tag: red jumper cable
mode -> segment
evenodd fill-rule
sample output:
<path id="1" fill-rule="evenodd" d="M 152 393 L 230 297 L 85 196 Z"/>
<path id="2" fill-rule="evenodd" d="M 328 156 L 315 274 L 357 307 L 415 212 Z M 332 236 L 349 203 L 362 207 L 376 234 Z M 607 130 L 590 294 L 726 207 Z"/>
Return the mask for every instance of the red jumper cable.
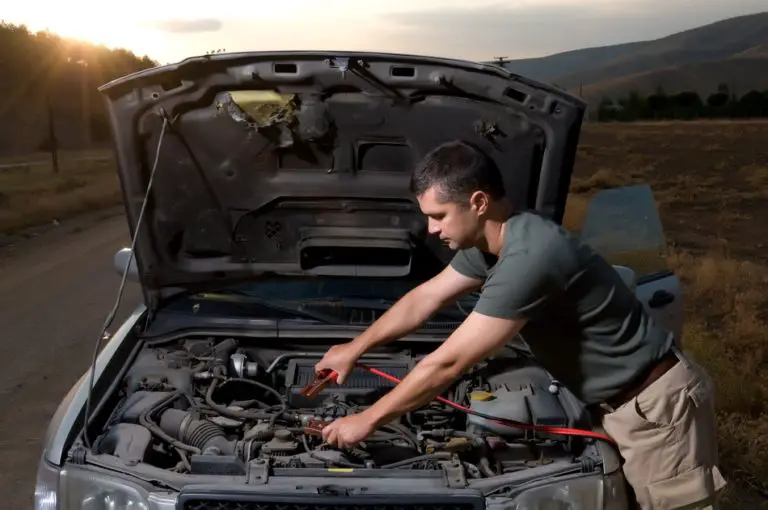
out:
<path id="1" fill-rule="evenodd" d="M 486 415 L 437 395 L 436 400 L 458 410 L 505 426 L 545 433 L 572 436 L 588 437 L 604 441 L 616 447 L 616 442 L 608 435 L 588 430 L 565 427 L 538 425 L 532 425 L 508 419 Z M 320 373 L 312 384 L 305 388 L 304 392 L 305 396 L 312 397 L 328 385 L 336 382 L 338 374 L 334 371 L 326 370 Z M 401 383 L 400 379 L 376 368 L 359 363 L 356 366 L 395 384 Z"/>

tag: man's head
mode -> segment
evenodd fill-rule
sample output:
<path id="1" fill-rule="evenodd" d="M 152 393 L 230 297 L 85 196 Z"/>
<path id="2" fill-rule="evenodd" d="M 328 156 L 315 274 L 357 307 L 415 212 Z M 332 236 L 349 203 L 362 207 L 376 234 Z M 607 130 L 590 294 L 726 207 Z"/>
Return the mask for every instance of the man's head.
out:
<path id="1" fill-rule="evenodd" d="M 439 146 L 426 155 L 414 170 L 411 180 L 411 191 L 415 194 L 421 209 L 428 219 L 428 227 L 430 234 L 435 234 L 452 249 L 463 249 L 484 244 L 485 223 L 490 219 L 497 219 L 500 211 L 499 204 L 504 198 L 503 182 L 499 171 L 492 159 L 480 149 L 466 142 L 454 141 Z"/>

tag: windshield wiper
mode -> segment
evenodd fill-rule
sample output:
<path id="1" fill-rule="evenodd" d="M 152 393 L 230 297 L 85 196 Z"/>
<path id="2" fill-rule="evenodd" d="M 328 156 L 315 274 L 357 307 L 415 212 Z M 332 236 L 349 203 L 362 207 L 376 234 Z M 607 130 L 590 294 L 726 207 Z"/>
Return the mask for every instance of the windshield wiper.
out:
<path id="1" fill-rule="evenodd" d="M 346 325 L 348 324 L 340 319 L 324 313 L 306 309 L 304 303 L 300 302 L 296 303 L 273 298 L 266 298 L 245 292 L 231 289 L 214 292 L 208 292 L 196 294 L 192 298 L 215 301 L 224 301 L 238 303 L 255 304 L 270 309 L 293 315 L 294 316 L 313 320 L 333 325 Z"/>
<path id="2" fill-rule="evenodd" d="M 383 298 L 344 296 L 340 297 L 317 298 L 304 300 L 301 302 L 307 305 L 318 306 L 327 305 L 342 308 L 354 308 L 372 310 L 387 310 L 397 301 Z M 462 320 L 466 318 L 467 314 L 463 310 L 461 306 L 457 304 L 456 309 L 445 308 L 438 311 L 436 315 L 448 318 Z"/>

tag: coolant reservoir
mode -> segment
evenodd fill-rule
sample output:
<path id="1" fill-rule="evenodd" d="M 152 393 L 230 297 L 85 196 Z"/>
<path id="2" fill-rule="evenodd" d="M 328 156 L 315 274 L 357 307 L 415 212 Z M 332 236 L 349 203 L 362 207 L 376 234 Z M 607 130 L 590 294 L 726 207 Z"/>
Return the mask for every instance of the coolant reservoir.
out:
<path id="1" fill-rule="evenodd" d="M 530 387 L 518 391 L 500 390 L 492 393 L 481 391 L 475 391 L 470 394 L 470 409 L 483 414 L 530 424 L 531 420 L 530 412 L 525 397 L 532 394 Z M 506 438 L 524 437 L 525 431 L 521 429 L 507 426 L 470 414 L 469 419 L 470 424 L 485 431 L 490 432 Z"/>
<path id="2" fill-rule="evenodd" d="M 558 396 L 545 389 L 528 384 L 519 390 L 509 390 L 505 388 L 497 390 L 492 393 L 481 391 L 471 392 L 470 397 L 470 409 L 489 416 L 516 421 L 528 425 L 569 426 L 568 417 L 559 400 Z M 469 423 L 471 427 L 489 432 L 504 438 L 511 439 L 525 437 L 526 433 L 524 429 L 508 426 L 473 415 L 469 415 Z M 549 434 L 536 434 L 541 437 Z"/>

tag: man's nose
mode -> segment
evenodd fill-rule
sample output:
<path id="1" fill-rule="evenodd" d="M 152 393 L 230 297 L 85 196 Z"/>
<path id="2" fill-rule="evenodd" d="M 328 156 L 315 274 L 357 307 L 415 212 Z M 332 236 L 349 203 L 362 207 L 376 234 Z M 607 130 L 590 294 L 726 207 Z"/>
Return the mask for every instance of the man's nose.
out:
<path id="1" fill-rule="evenodd" d="M 433 235 L 439 233 L 440 230 L 438 222 L 435 221 L 431 219 L 428 222 L 428 229 L 429 233 Z"/>

